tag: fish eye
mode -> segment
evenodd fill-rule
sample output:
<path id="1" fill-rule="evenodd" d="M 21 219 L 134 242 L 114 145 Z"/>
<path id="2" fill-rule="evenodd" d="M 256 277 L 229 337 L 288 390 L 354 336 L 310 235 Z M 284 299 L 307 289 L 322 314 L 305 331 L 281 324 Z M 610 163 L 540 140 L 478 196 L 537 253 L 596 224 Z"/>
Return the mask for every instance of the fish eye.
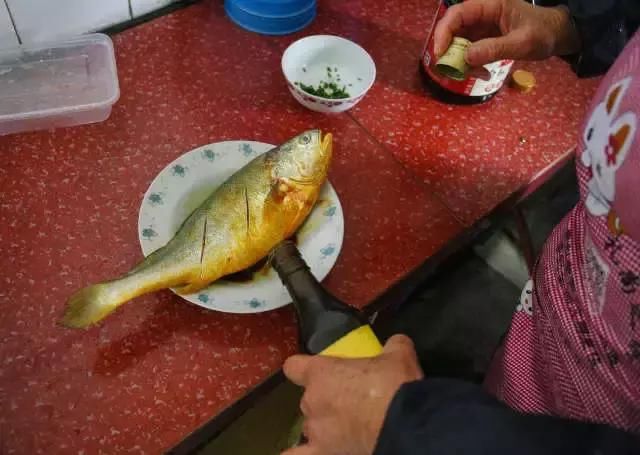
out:
<path id="1" fill-rule="evenodd" d="M 303 135 L 300 140 L 302 144 L 304 144 L 305 145 L 310 143 L 311 141 L 311 137 L 308 135 Z"/>

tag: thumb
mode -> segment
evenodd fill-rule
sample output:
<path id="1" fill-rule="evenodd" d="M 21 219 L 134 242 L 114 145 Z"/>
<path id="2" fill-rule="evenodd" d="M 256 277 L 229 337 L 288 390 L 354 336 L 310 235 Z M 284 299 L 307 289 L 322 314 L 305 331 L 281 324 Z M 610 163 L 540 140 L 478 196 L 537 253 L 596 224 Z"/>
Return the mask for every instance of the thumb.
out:
<path id="1" fill-rule="evenodd" d="M 306 355 L 293 355 L 286 360 L 283 366 L 284 374 L 290 381 L 299 386 L 305 386 L 307 382 L 308 370 L 314 357 Z"/>
<path id="2" fill-rule="evenodd" d="M 394 353 L 413 354 L 415 351 L 414 344 L 410 338 L 405 335 L 399 334 L 393 336 L 388 340 L 384 346 L 383 353 L 387 354 Z"/>
<path id="3" fill-rule="evenodd" d="M 282 453 L 281 455 L 321 455 L 321 453 L 313 447 L 312 447 L 307 444 L 289 449 Z"/>
<path id="4" fill-rule="evenodd" d="M 517 33 L 511 33 L 501 37 L 483 39 L 472 44 L 467 51 L 465 58 L 468 64 L 473 67 L 481 66 L 498 60 L 507 59 L 519 59 L 523 54 L 524 44 Z"/>

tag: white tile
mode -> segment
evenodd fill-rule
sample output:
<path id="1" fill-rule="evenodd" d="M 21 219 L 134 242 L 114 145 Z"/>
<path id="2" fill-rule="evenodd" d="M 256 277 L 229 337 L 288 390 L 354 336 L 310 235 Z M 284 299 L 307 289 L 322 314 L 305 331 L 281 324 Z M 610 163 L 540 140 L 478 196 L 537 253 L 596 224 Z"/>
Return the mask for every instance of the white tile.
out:
<path id="1" fill-rule="evenodd" d="M 130 19 L 128 0 L 8 0 L 17 30 L 23 42 L 29 43 L 50 40 L 97 30 L 118 23 L 126 21 Z"/>
<path id="2" fill-rule="evenodd" d="M 177 0 L 130 0 L 132 9 L 133 16 L 138 17 L 145 14 L 163 7 L 175 2 Z"/>
<path id="3" fill-rule="evenodd" d="M 17 36 L 14 29 L 6 6 L 2 0 L 0 0 L 0 48 L 9 47 L 14 46 L 18 44 Z"/>

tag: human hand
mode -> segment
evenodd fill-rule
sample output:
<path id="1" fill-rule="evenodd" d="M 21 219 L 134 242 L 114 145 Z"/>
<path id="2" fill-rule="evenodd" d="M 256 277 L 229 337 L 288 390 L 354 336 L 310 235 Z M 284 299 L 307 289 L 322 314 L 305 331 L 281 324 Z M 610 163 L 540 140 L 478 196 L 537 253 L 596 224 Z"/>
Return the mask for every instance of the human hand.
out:
<path id="1" fill-rule="evenodd" d="M 445 52 L 454 36 L 462 36 L 474 42 L 467 50 L 466 59 L 468 64 L 473 67 L 504 59 L 540 60 L 555 55 L 567 55 L 577 52 L 580 48 L 579 36 L 571 20 L 568 10 L 564 6 L 552 7 L 536 7 L 522 0 L 468 0 L 452 6 L 438 23 L 434 32 L 435 55 L 440 56 Z"/>
<path id="2" fill-rule="evenodd" d="M 293 382 L 306 388 L 301 403 L 301 409 L 305 417 L 304 433 L 308 440 L 308 444 L 285 451 L 284 455 L 372 455 L 390 402 L 402 384 L 420 379 L 424 376 L 418 364 L 412 341 L 407 336 L 397 335 L 388 340 L 381 355 L 367 359 L 342 359 L 329 357 L 296 355 L 289 358 L 284 365 L 285 375 Z"/>

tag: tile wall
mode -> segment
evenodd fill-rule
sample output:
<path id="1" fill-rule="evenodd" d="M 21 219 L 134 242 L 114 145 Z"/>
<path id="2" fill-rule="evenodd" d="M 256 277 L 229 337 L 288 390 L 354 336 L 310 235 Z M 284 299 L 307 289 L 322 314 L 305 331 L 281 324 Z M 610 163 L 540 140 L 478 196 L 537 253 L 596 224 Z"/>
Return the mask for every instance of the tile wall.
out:
<path id="1" fill-rule="evenodd" d="M 176 0 L 0 0 L 0 48 L 13 46 L 19 43 L 30 43 L 48 41 L 102 29 L 115 24 L 127 21 L 168 5 Z"/>

